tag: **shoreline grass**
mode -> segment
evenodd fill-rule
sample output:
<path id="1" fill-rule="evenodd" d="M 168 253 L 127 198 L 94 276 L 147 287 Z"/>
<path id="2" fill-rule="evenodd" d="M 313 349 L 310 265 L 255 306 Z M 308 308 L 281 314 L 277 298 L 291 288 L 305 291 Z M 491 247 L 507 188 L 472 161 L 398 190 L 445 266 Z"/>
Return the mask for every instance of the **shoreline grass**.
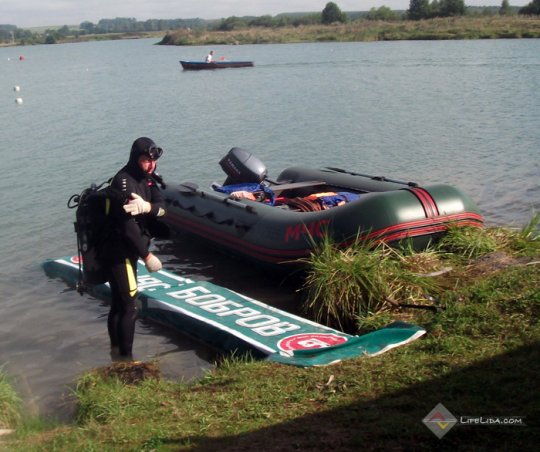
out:
<path id="1" fill-rule="evenodd" d="M 149 364 L 142 364 L 152 371 L 147 377 L 128 380 L 121 375 L 126 371 L 117 365 L 89 372 L 79 380 L 76 392 L 79 402 L 77 420 L 71 425 L 28 427 L 23 416 L 16 433 L 0 438 L 0 447 L 10 451 L 75 450 L 177 451 L 182 450 L 434 450 L 528 450 L 540 437 L 536 420 L 540 414 L 540 397 L 536 382 L 540 373 L 540 261 L 538 225 L 539 216 L 535 215 L 529 225 L 518 231 L 502 228 L 487 228 L 471 238 L 468 230 L 463 236 L 441 245 L 438 251 L 454 268 L 435 277 L 441 286 L 436 311 L 400 308 L 383 310 L 367 319 L 375 326 L 397 317 L 425 327 L 429 333 L 419 340 L 376 357 L 352 359 L 328 367 L 300 368 L 253 360 L 248 357 L 229 357 L 198 381 L 187 383 L 163 380 Z M 526 426 L 493 426 L 455 425 L 441 441 L 421 422 L 439 402 L 455 416 L 525 416 Z M 401 262 L 425 273 L 431 269 L 431 261 Z M 492 239 L 496 242 L 496 249 L 482 245 Z M 450 242 L 453 248 L 451 253 L 446 250 Z M 471 254 L 471 242 L 477 250 Z"/>
<path id="2" fill-rule="evenodd" d="M 228 31 L 217 31 L 204 29 L 117 33 L 60 37 L 55 40 L 57 44 L 94 41 L 151 38 L 159 39 L 157 45 L 197 46 L 218 45 L 273 44 L 320 42 L 364 42 L 406 40 L 457 40 L 480 39 L 531 39 L 540 38 L 540 17 L 519 15 L 503 16 L 468 16 L 430 19 L 417 21 L 405 20 L 388 21 L 358 20 L 344 24 L 288 26 L 271 28 L 267 27 L 253 27 Z M 45 35 L 40 40 L 24 42 L 1 42 L 0 47 L 45 43 Z"/>
<path id="3" fill-rule="evenodd" d="M 540 18 L 521 16 L 494 16 L 490 17 L 463 17 L 439 18 L 417 21 L 404 20 L 398 21 L 376 21 L 360 20 L 345 24 L 294 26 L 274 28 L 252 28 L 229 31 L 181 30 L 168 32 L 159 44 L 184 46 L 205 45 L 277 44 L 282 43 L 383 41 L 396 40 L 442 40 L 540 38 Z"/>
<path id="4" fill-rule="evenodd" d="M 21 420 L 21 405 L 22 401 L 18 395 L 14 390 L 3 370 L 3 366 L 0 366 L 0 431 L 13 429 L 18 426 Z"/>

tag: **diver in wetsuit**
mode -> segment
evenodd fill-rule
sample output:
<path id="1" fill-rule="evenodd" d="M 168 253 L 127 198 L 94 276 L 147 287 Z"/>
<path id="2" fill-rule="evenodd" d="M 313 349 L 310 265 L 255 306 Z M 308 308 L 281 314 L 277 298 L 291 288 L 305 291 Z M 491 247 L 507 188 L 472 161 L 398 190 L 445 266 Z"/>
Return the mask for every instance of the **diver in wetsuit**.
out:
<path id="1" fill-rule="evenodd" d="M 112 178 L 111 187 L 121 192 L 129 201 L 122 206 L 123 212 L 116 217 L 115 233 L 101 245 L 100 259 L 110 284 L 112 299 L 107 323 L 111 346 L 111 353 L 114 357 L 118 353 L 122 359 L 131 359 L 135 327 L 136 313 L 135 300 L 137 292 L 137 259 L 142 258 L 149 272 L 159 271 L 162 266 L 160 260 L 149 251 L 152 235 L 152 230 L 157 218 L 165 214 L 163 197 L 153 177 L 156 167 L 156 161 L 164 152 L 150 138 L 140 137 L 133 142 L 128 163 Z"/>

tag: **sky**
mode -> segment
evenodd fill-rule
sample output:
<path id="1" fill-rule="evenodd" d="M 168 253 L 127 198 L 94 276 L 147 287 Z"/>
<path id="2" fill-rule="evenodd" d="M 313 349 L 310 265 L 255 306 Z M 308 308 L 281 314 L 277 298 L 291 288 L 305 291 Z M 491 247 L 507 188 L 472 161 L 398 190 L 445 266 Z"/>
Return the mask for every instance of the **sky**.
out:
<path id="1" fill-rule="evenodd" d="M 96 23 L 101 19 L 112 19 L 118 17 L 127 17 L 142 21 L 149 19 L 186 19 L 198 17 L 204 19 L 216 19 L 233 16 L 250 16 L 274 15 L 286 12 L 307 12 L 322 11 L 329 0 L 0 0 L 0 24 L 15 25 L 20 28 L 65 25 L 77 25 L 85 21 Z M 333 0 L 342 11 L 366 11 L 374 7 L 386 6 L 395 10 L 406 10 L 411 0 Z M 465 0 L 466 6 L 499 6 L 503 0 Z M 531 0 L 509 0 L 511 6 L 523 6 Z"/>

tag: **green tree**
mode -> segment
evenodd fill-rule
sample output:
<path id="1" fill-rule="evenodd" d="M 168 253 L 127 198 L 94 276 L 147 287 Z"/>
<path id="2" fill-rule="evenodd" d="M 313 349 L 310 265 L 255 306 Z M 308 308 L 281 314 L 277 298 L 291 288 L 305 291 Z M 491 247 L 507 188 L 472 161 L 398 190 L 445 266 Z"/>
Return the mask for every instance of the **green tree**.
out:
<path id="1" fill-rule="evenodd" d="M 540 15 L 540 0 L 534 0 L 519 10 L 520 15 L 521 14 L 528 15 Z"/>
<path id="2" fill-rule="evenodd" d="M 257 17 L 249 21 L 249 26 L 267 27 L 269 28 L 273 27 L 277 24 L 276 23 L 272 17 L 271 15 L 262 15 L 264 16 Z"/>
<path id="3" fill-rule="evenodd" d="M 321 21 L 324 24 L 330 24 L 336 22 L 341 22 L 343 23 L 347 21 L 347 15 L 341 11 L 337 4 L 333 2 L 328 2 L 322 12 Z"/>
<path id="4" fill-rule="evenodd" d="M 441 7 L 441 2 L 444 0 L 434 0 L 430 3 L 429 8 L 429 12 L 428 17 L 437 17 L 441 16 L 441 11 L 440 13 Z"/>
<path id="5" fill-rule="evenodd" d="M 462 16 L 465 14 L 466 9 L 465 5 L 464 0 L 441 0 L 439 7 L 439 16 L 443 17 Z"/>
<path id="6" fill-rule="evenodd" d="M 407 11 L 407 17 L 411 20 L 418 20 L 427 18 L 430 16 L 431 10 L 429 0 L 410 0 L 409 8 Z"/>
<path id="7" fill-rule="evenodd" d="M 0 41 L 11 42 L 13 38 L 14 39 L 17 28 L 15 25 L 4 24 L 0 24 Z"/>
<path id="8" fill-rule="evenodd" d="M 385 6 L 382 6 L 378 8 L 371 8 L 366 17 L 367 20 L 375 20 L 390 21 L 399 20 L 400 16 L 396 12 Z"/>
<path id="9" fill-rule="evenodd" d="M 238 29 L 246 28 L 248 26 L 246 19 L 235 16 L 231 16 L 221 20 L 221 22 L 217 28 L 218 30 L 223 31 L 230 31 Z"/>
<path id="10" fill-rule="evenodd" d="M 499 10 L 499 14 L 502 15 L 511 15 L 512 13 L 512 11 L 508 0 L 502 0 L 502 2 L 501 6 Z"/>
<path id="11" fill-rule="evenodd" d="M 66 37 L 72 34 L 72 33 L 68 26 L 66 25 L 63 26 L 57 30 L 57 32 L 59 36 Z"/>
<path id="12" fill-rule="evenodd" d="M 304 15 L 300 17 L 294 18 L 292 21 L 293 26 L 312 25 L 319 24 L 322 22 L 321 13 L 313 13 L 315 14 Z"/>
<path id="13" fill-rule="evenodd" d="M 91 34 L 95 33 L 95 25 L 91 22 L 87 21 L 80 23 L 79 27 L 82 31 L 83 29 L 86 34 Z"/>

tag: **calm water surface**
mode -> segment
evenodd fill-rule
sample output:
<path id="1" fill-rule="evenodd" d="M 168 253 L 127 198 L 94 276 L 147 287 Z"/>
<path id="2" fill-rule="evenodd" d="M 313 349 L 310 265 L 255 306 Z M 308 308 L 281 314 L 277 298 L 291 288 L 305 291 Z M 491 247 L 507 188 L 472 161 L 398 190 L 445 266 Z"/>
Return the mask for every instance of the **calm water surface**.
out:
<path id="1" fill-rule="evenodd" d="M 0 364 L 9 373 L 32 411 L 60 416 L 68 410 L 69 385 L 85 370 L 110 363 L 105 319 L 109 307 L 87 296 L 81 297 L 60 282 L 47 279 L 40 267 L 42 260 L 74 253 L 73 212 L 65 207 L 69 197 L 91 183 L 105 180 L 126 162 L 131 142 L 139 136 L 149 135 L 165 149 L 159 169 L 168 181 L 193 180 L 201 185 L 225 179 L 217 162 L 233 146 L 245 147 L 265 162 L 272 177 L 288 165 L 333 166 L 425 183 L 443 182 L 461 187 L 477 201 L 489 224 L 522 226 L 539 207 L 540 91 L 540 40 L 349 43 L 213 47 L 218 58 L 255 60 L 255 68 L 216 71 L 182 72 L 179 59 L 203 59 L 209 48 L 155 46 L 152 40 L 132 40 L 0 49 L 0 117 L 3 138 L 0 152 L 2 159 L 0 235 Z M 167 268 L 220 284 L 278 306 L 295 309 L 294 285 L 181 239 L 155 245 Z M 158 359 L 166 374 L 176 378 L 194 378 L 213 366 L 214 352 L 172 331 L 141 320 L 137 326 L 134 350 L 138 359 Z"/>

